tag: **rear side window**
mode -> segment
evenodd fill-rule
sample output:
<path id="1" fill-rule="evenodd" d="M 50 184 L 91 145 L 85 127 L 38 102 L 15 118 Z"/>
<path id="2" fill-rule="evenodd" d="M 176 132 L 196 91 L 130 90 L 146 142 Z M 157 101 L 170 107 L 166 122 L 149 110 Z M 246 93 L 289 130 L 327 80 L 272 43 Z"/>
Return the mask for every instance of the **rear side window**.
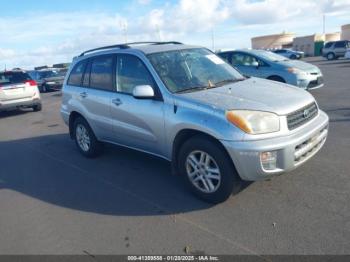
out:
<path id="1" fill-rule="evenodd" d="M 95 88 L 107 90 L 111 91 L 112 89 L 113 91 L 113 57 L 111 56 L 102 56 L 92 59 L 91 65 L 90 82 L 90 87 Z"/>
<path id="2" fill-rule="evenodd" d="M 1 72 L 0 75 L 0 85 L 13 84 L 25 83 L 27 81 L 32 80 L 30 76 L 26 73 L 20 72 Z"/>
<path id="3" fill-rule="evenodd" d="M 346 42 L 344 41 L 340 41 L 342 42 L 336 42 L 335 44 L 335 48 L 345 48 L 346 46 Z"/>
<path id="4" fill-rule="evenodd" d="M 81 86 L 82 82 L 82 76 L 83 76 L 86 65 L 86 61 L 82 61 L 75 65 L 75 66 L 72 71 L 69 77 L 68 81 L 68 85 L 79 86 Z"/>

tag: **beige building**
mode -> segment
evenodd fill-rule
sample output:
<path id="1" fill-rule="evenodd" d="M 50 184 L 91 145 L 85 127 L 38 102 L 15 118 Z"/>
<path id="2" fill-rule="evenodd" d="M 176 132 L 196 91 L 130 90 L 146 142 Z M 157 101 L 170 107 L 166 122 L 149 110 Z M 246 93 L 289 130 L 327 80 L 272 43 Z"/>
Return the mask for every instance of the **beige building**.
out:
<path id="1" fill-rule="evenodd" d="M 341 39 L 340 32 L 336 32 L 334 33 L 329 33 L 325 34 L 324 41 L 326 42 L 335 41 L 339 41 Z"/>
<path id="2" fill-rule="evenodd" d="M 319 34 L 314 34 L 314 35 L 295 37 L 293 40 L 293 49 L 298 51 L 302 51 L 304 52 L 306 56 L 313 56 L 321 51 L 317 49 L 321 49 L 323 45 L 324 40 L 324 36 Z M 319 43 L 317 42 L 322 43 L 319 45 L 315 43 Z"/>
<path id="3" fill-rule="evenodd" d="M 345 24 L 347 25 L 343 25 L 341 28 L 341 39 L 344 40 L 350 40 L 350 24 Z"/>
<path id="4" fill-rule="evenodd" d="M 251 39 L 253 49 L 277 49 L 285 47 L 291 47 L 293 42 L 293 39 L 295 35 L 294 33 L 283 33 L 281 34 L 267 35 L 263 36 L 255 37 Z"/>

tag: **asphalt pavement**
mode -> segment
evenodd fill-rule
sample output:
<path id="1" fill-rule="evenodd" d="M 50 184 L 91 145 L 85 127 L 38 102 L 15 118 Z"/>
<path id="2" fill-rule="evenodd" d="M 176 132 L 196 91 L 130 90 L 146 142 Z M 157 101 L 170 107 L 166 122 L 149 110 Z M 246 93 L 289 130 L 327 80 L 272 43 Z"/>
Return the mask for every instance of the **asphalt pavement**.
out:
<path id="1" fill-rule="evenodd" d="M 107 146 L 103 155 L 95 159 L 86 159 L 79 154 L 59 114 L 61 96 L 59 92 L 42 94 L 43 112 L 27 110 L 0 113 L 0 254 L 184 254 L 186 250 L 190 254 L 350 254 L 350 72 L 350 60 L 327 61 L 319 57 L 307 60 L 321 67 L 325 77 L 325 87 L 311 91 L 321 108 L 330 115 L 329 137 L 323 149 L 309 162 L 293 172 L 266 181 L 247 184 L 243 191 L 233 196 L 224 203 L 214 206 L 202 202 L 188 193 L 179 177 L 171 175 L 169 163 L 158 158 L 115 146 Z"/>

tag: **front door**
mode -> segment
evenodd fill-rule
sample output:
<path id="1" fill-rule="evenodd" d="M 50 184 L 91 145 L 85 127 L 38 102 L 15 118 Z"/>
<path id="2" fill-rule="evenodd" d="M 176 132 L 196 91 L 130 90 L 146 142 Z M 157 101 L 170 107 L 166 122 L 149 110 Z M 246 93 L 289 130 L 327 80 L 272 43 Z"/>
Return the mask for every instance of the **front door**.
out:
<path id="1" fill-rule="evenodd" d="M 164 104 L 158 89 L 152 76 L 142 61 L 137 56 L 126 54 L 118 54 L 116 65 L 116 86 L 117 92 L 112 95 L 111 102 L 111 114 L 114 132 L 114 141 L 119 144 L 160 155 L 164 154 Z M 139 85 L 149 85 L 153 87 L 156 95 L 154 99 L 135 99 L 132 94 L 134 87 Z"/>

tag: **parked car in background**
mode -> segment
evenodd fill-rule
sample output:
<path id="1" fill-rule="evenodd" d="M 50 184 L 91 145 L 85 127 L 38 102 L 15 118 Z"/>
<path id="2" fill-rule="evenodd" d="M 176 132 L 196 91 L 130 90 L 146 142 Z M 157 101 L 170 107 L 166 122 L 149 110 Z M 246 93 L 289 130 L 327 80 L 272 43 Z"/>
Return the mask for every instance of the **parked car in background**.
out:
<path id="1" fill-rule="evenodd" d="M 344 56 L 346 59 L 350 59 L 350 48 L 348 49 L 347 50 Z"/>
<path id="2" fill-rule="evenodd" d="M 271 51 L 273 52 L 280 55 L 293 60 L 298 59 L 302 59 L 300 58 L 304 57 L 304 52 L 300 51 L 296 51 L 289 49 L 277 49 L 279 50 L 275 50 Z"/>
<path id="3" fill-rule="evenodd" d="M 38 85 L 40 92 L 46 92 L 50 91 L 61 90 L 62 88 L 63 83 L 65 75 L 65 74 L 66 73 L 62 74 L 54 70 L 50 70 L 44 69 L 46 70 L 38 70 L 28 71 L 28 75 L 29 73 L 34 80 L 38 83 Z"/>
<path id="4" fill-rule="evenodd" d="M 17 71 L 8 71 L 0 72 L 0 111 L 16 109 L 22 107 L 33 108 L 34 111 L 40 111 L 42 108 L 40 94 L 38 89 L 37 84 L 28 74 L 23 71 L 15 70 Z"/>
<path id="5" fill-rule="evenodd" d="M 323 76 L 320 70 L 317 66 L 301 61 L 291 60 L 269 51 L 261 50 L 236 50 L 234 51 L 230 51 L 220 52 L 217 54 L 234 67 L 244 75 L 247 76 L 251 76 L 268 79 L 293 85 L 305 89 L 311 89 L 318 88 L 323 86 Z"/>
<path id="6" fill-rule="evenodd" d="M 348 48 L 350 48 L 350 41 L 348 40 L 340 40 L 342 41 L 337 41 L 327 42 L 322 50 L 322 54 L 324 58 L 325 56 L 328 60 L 332 60 L 337 59 L 340 57 L 344 57 L 345 54 Z"/>
<path id="7" fill-rule="evenodd" d="M 108 142 L 156 155 L 171 162 L 174 173 L 182 175 L 185 182 L 195 195 L 208 202 L 216 203 L 224 201 L 231 195 L 234 188 L 239 186 L 242 180 L 254 181 L 267 179 L 296 168 L 307 161 L 319 151 L 325 142 L 328 131 L 328 116 L 318 108 L 316 101 L 311 94 L 300 89 L 285 84 L 257 78 L 246 78 L 216 55 L 206 48 L 186 45 L 176 42 L 155 42 L 148 44 L 125 44 L 105 47 L 86 51 L 74 60 L 63 87 L 61 114 L 79 151 L 86 157 L 93 157 L 101 152 L 101 142 Z"/>

